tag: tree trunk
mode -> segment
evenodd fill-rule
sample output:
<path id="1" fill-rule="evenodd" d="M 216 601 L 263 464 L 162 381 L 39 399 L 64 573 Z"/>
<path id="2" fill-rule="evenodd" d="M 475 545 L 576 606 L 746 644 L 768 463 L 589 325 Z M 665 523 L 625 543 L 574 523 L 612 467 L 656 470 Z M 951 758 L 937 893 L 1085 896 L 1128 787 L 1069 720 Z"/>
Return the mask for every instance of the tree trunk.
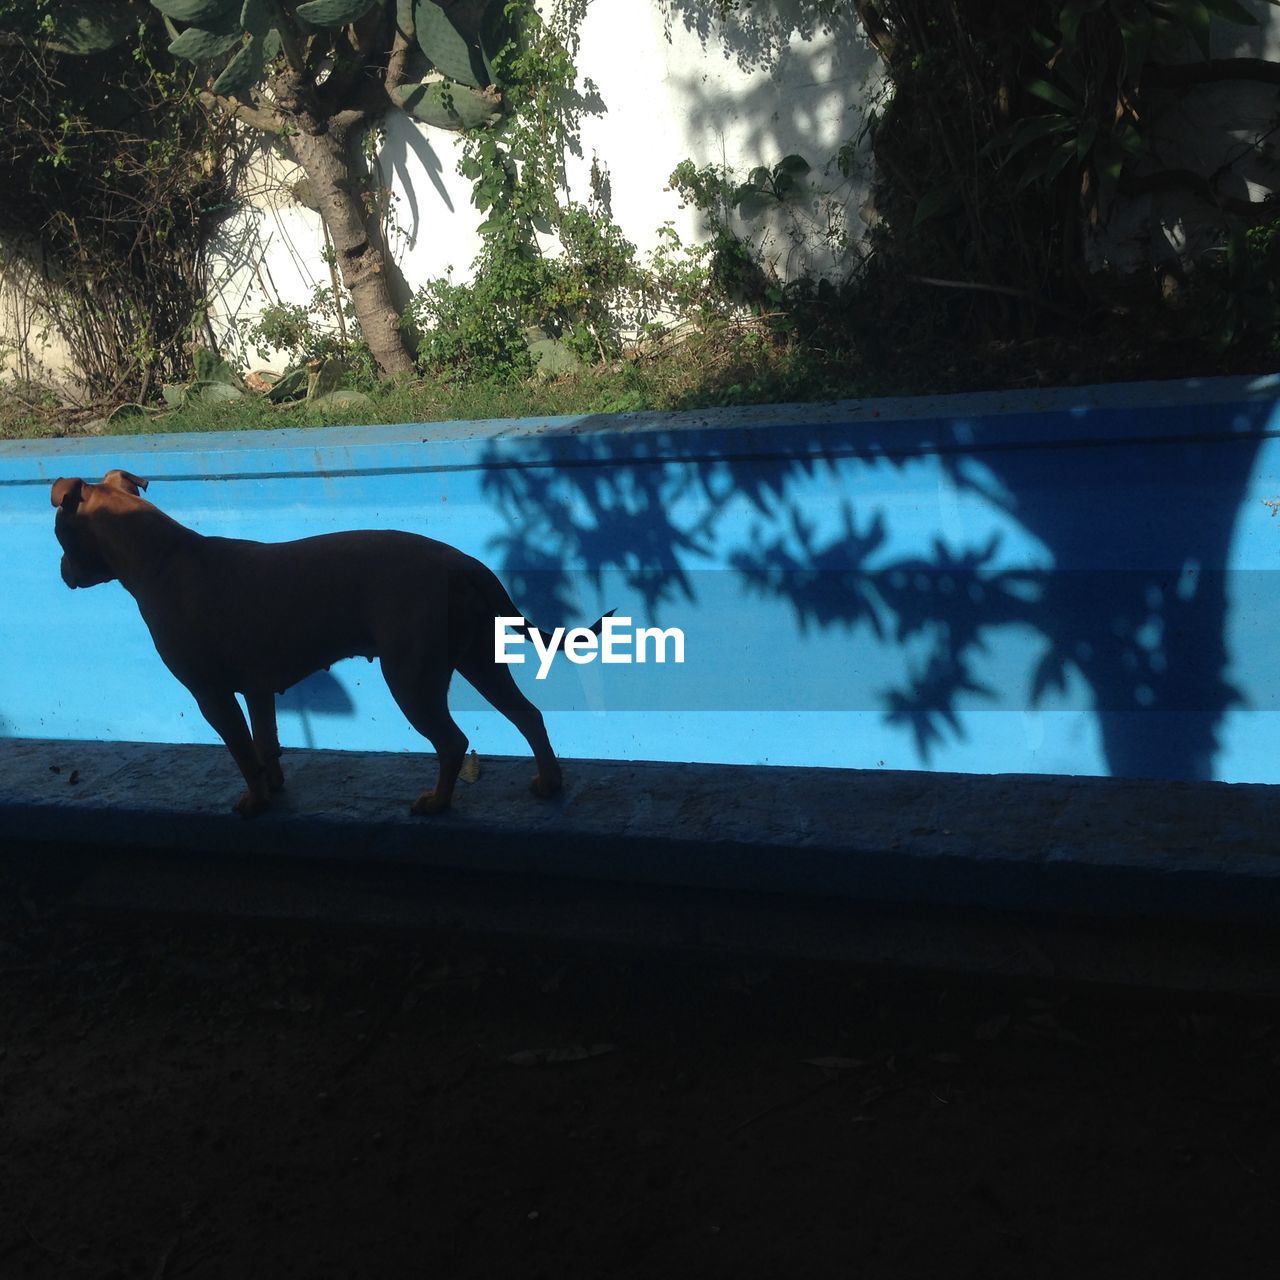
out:
<path id="1" fill-rule="evenodd" d="M 284 76 L 276 82 L 281 105 L 293 108 L 288 113 L 297 129 L 288 140 L 295 157 L 306 174 L 314 199 L 331 238 L 344 285 L 350 293 L 361 333 L 380 369 L 388 376 L 410 373 L 415 369 L 404 339 L 381 251 L 369 240 L 362 202 L 353 177 L 347 153 L 348 130 L 335 121 L 318 119 L 306 106 L 306 96 L 298 84 L 283 84 Z"/>

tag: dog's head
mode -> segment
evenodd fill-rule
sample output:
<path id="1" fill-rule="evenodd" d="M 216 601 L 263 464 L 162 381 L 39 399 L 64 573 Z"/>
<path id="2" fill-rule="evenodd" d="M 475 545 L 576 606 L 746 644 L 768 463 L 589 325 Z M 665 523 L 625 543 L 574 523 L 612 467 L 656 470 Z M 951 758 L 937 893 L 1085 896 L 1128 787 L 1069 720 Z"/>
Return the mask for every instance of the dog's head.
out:
<path id="1" fill-rule="evenodd" d="M 125 471 L 113 470 L 106 474 L 100 484 L 91 484 L 79 478 L 58 478 L 51 488 L 51 503 L 56 509 L 55 534 L 64 552 L 61 561 L 61 575 L 68 588 L 89 587 L 114 579 L 118 572 L 110 566 L 99 533 L 101 517 L 127 509 L 149 482 Z"/>

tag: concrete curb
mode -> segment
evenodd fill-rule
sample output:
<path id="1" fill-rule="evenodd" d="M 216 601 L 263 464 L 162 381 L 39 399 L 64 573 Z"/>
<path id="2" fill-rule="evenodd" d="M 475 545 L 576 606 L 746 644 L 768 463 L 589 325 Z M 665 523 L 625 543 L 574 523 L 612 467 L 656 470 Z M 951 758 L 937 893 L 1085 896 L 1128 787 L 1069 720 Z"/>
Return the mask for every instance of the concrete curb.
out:
<path id="1" fill-rule="evenodd" d="M 272 811 L 248 823 L 228 812 L 239 778 L 220 746 L 0 739 L 0 841 L 78 849 L 147 851 L 176 868 L 197 855 L 422 871 L 513 876 L 544 880 L 805 897 L 816 901 L 1063 915 L 1099 920 L 1183 921 L 1271 928 L 1280 922 L 1280 789 L 1267 786 L 732 766 L 568 761 L 566 793 L 550 803 L 529 796 L 530 761 L 485 759 L 480 782 L 460 791 L 453 813 L 434 819 L 410 818 L 407 806 L 434 773 L 431 756 L 312 751 L 286 755 L 288 788 Z"/>

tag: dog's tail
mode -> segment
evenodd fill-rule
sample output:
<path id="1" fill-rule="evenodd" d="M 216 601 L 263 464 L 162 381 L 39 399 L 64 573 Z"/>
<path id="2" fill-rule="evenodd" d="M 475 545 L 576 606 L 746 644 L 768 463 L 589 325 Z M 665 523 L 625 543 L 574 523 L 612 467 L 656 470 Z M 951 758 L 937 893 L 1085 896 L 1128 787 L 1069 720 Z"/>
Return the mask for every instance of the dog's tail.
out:
<path id="1" fill-rule="evenodd" d="M 569 627 L 562 630 L 559 636 L 549 632 L 533 623 L 526 618 L 521 625 L 512 624 L 512 630 L 522 632 L 530 639 L 535 632 L 539 635 L 547 652 L 552 653 L 558 651 L 562 646 L 564 637 L 568 634 Z M 490 573 L 491 584 L 495 589 L 495 616 L 516 617 L 524 617 L 522 611 L 517 608 L 500 579 Z M 614 615 L 616 610 L 611 608 L 588 629 L 592 634 L 600 636 L 605 619 Z"/>

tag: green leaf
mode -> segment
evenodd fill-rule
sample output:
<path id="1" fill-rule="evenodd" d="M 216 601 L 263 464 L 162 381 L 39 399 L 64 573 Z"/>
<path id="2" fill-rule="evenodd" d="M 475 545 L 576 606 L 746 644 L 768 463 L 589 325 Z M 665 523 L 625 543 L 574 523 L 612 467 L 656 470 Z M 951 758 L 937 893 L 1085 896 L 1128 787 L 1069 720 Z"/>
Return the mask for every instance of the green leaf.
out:
<path id="1" fill-rule="evenodd" d="M 1208 6 L 1203 3 L 1196 2 L 1187 5 L 1186 25 L 1202 54 L 1207 60 L 1211 55 L 1211 40 L 1210 35 L 1211 17 Z"/>
<path id="2" fill-rule="evenodd" d="M 1046 182 L 1052 182 L 1072 160 L 1076 159 L 1076 146 L 1074 141 L 1069 140 L 1062 144 L 1050 155 L 1044 174 Z"/>
<path id="3" fill-rule="evenodd" d="M 251 89 L 262 77 L 265 66 L 265 53 L 262 39 L 252 34 L 213 83 L 212 92 L 218 96 L 246 99 Z"/>
<path id="4" fill-rule="evenodd" d="M 1023 173 L 1017 185 L 1019 190 L 1038 182 L 1051 183 L 1068 163 L 1074 158 L 1076 150 L 1076 139 L 1072 138 L 1061 143 L 1051 151 L 1034 159 Z"/>
<path id="5" fill-rule="evenodd" d="M 501 118 L 501 103 L 495 94 L 446 81 L 400 86 L 392 93 L 399 106 L 409 114 L 429 125 L 456 130 L 489 127 Z"/>
<path id="6" fill-rule="evenodd" d="M 124 41 L 136 28 L 136 19 L 123 4 L 112 3 L 108 0 L 62 0 L 55 10 L 55 29 L 47 44 L 54 52 L 78 56 L 85 56 L 107 51 Z"/>
<path id="7" fill-rule="evenodd" d="M 1044 138 L 1074 128 L 1076 123 L 1074 117 L 1058 114 L 1030 117 L 1017 122 L 1007 134 L 991 145 L 993 149 L 999 145 L 1007 145 L 1010 158 L 1031 144 Z"/>
<path id="8" fill-rule="evenodd" d="M 1085 15 L 1097 11 L 1104 6 L 1105 0 L 1069 0 L 1060 13 L 1058 23 L 1065 45 L 1073 47 L 1077 42 L 1080 23 Z"/>
<path id="9" fill-rule="evenodd" d="M 312 408 L 345 409 L 359 408 L 371 410 L 374 406 L 371 397 L 361 391 L 351 388 L 338 388 L 310 398 L 310 404 Z"/>
<path id="10" fill-rule="evenodd" d="M 265 395 L 269 402 L 280 403 L 304 397 L 307 391 L 309 374 L 306 364 L 289 366 Z"/>
<path id="11" fill-rule="evenodd" d="M 273 27 L 277 19 L 277 12 L 271 0 L 244 0 L 239 19 L 240 25 L 243 30 L 259 37 L 264 37 Z"/>
<path id="12" fill-rule="evenodd" d="M 1059 146 L 1050 156 L 1045 172 L 1045 181 L 1052 182 L 1068 164 L 1076 158 L 1076 146 L 1074 141 L 1069 140 Z"/>
<path id="13" fill-rule="evenodd" d="M 336 28 L 355 21 L 363 16 L 372 6 L 375 0 L 310 0 L 297 6 L 296 12 L 299 17 L 315 26 L 323 28 Z"/>
<path id="14" fill-rule="evenodd" d="M 431 0 L 414 0 L 414 24 L 419 47 L 436 68 L 449 79 L 474 88 L 484 88 L 490 81 L 477 40 L 467 38 L 454 24 L 447 12 Z"/>
<path id="15" fill-rule="evenodd" d="M 1046 61 L 1050 59 L 1058 48 L 1057 42 L 1036 28 L 1032 28 L 1030 35 L 1031 44 L 1039 51 Z"/>
<path id="16" fill-rule="evenodd" d="M 1025 83 L 1024 87 L 1029 93 L 1065 110 L 1076 111 L 1077 104 L 1070 98 L 1049 82 L 1042 79 L 1034 79 Z"/>
<path id="17" fill-rule="evenodd" d="M 231 366 L 226 360 L 218 357 L 206 348 L 198 348 L 193 354 L 193 382 L 198 383 L 218 382 L 229 385 L 238 390 L 241 386 L 240 379 Z"/>
<path id="18" fill-rule="evenodd" d="M 791 154 L 784 157 L 775 167 L 775 173 L 781 173 L 793 176 L 800 176 L 809 172 L 811 167 L 808 161 L 802 156 L 798 154 Z"/>
<path id="19" fill-rule="evenodd" d="M 220 381 L 195 382 L 187 389 L 188 395 L 214 401 L 239 399 L 243 394 L 239 388 L 228 383 Z"/>
<path id="20" fill-rule="evenodd" d="M 169 51 L 173 56 L 195 61 L 205 61 L 221 56 L 237 46 L 242 41 L 242 33 L 237 24 L 236 29 L 228 32 L 220 32 L 192 26 L 183 31 L 180 36 L 169 45 Z"/>
<path id="21" fill-rule="evenodd" d="M 166 17 L 186 23 L 209 27 L 216 27 L 222 24 L 226 18 L 230 17 L 238 4 L 238 0 L 151 0 L 151 4 Z"/>
<path id="22" fill-rule="evenodd" d="M 748 219 L 758 216 L 768 206 L 777 207 L 777 198 L 772 193 L 750 184 L 744 184 L 735 191 L 730 198 L 731 203 L 743 218 Z"/>

